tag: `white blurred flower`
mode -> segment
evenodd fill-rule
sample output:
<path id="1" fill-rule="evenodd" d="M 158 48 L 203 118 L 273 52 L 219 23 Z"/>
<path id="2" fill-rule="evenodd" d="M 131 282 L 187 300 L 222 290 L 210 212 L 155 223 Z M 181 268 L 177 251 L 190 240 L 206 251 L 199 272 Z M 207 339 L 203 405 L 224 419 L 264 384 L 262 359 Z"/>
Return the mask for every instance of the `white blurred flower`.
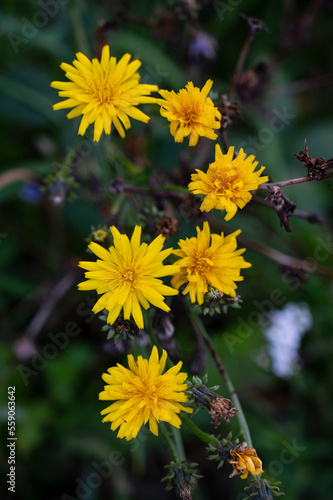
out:
<path id="1" fill-rule="evenodd" d="M 308 305 L 304 303 L 294 303 L 290 302 L 281 310 L 275 310 L 269 313 L 268 317 L 270 321 L 270 326 L 265 329 L 264 334 L 269 343 L 268 351 L 272 362 L 272 371 L 278 376 L 284 378 L 293 374 L 300 361 L 298 350 L 300 346 L 303 335 L 307 331 L 312 327 L 312 315 Z"/>

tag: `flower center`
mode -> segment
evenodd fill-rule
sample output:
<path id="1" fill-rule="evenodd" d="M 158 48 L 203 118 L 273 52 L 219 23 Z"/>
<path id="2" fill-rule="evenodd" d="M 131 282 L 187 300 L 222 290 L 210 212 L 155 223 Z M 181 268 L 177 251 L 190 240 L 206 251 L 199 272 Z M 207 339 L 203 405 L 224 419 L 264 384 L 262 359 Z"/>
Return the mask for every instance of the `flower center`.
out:
<path id="1" fill-rule="evenodd" d="M 133 284 L 136 278 L 135 272 L 132 267 L 127 269 L 124 269 L 122 275 L 122 280 L 131 284 Z"/>
<path id="2" fill-rule="evenodd" d="M 225 173 L 220 172 L 214 176 L 212 185 L 211 190 L 212 191 L 219 194 L 229 194 L 228 191 L 231 191 L 233 195 L 237 194 L 243 187 L 244 184 L 237 174 L 237 171 L 233 170 L 230 172 L 223 172 Z"/>
<path id="3" fill-rule="evenodd" d="M 196 122 L 198 118 L 199 110 L 199 105 L 194 105 L 188 108 L 185 108 L 181 116 L 182 121 L 187 124 L 191 124 L 192 122 Z"/>
<path id="4" fill-rule="evenodd" d="M 197 251 L 194 258 L 195 262 L 194 265 L 191 270 L 193 274 L 197 274 L 202 276 L 204 278 L 211 269 L 212 264 L 210 260 L 206 257 L 202 255 L 202 253 Z"/>
<path id="5" fill-rule="evenodd" d="M 109 82 L 97 82 L 95 90 L 96 95 L 101 103 L 102 104 L 107 104 L 112 100 L 114 96 L 114 92 L 112 88 L 108 83 Z"/>

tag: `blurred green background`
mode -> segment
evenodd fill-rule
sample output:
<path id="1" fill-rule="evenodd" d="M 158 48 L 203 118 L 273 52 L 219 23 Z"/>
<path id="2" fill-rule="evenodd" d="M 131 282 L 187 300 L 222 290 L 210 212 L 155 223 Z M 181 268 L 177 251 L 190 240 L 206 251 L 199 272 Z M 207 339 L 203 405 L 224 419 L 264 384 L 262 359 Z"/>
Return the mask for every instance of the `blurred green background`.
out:
<path id="1" fill-rule="evenodd" d="M 49 82 L 65 79 L 59 63 L 72 62 L 78 50 L 91 57 L 105 42 L 110 44 L 112 54 L 120 58 L 126 51 L 141 60 L 142 81 L 177 91 L 190 80 L 201 88 L 209 77 L 214 81 L 212 98 L 228 92 L 240 51 L 249 33 L 243 14 L 260 18 L 266 26 L 252 42 L 244 70 L 263 62 L 258 78 L 258 95 L 245 99 L 234 93 L 244 119 L 228 127 L 229 143 L 238 147 L 255 148 L 256 159 L 273 182 L 307 174 L 293 154 L 303 149 L 306 137 L 312 157 L 332 158 L 333 110 L 332 88 L 333 68 L 332 0 L 267 2 L 262 0 L 135 2 L 62 0 L 14 2 L 3 0 L 0 21 L 1 44 L 0 113 L 2 123 L 0 191 L 0 296 L 1 336 L 0 363 L 1 397 L 1 464 L 3 498 L 12 498 L 3 478 L 7 475 L 7 386 L 16 386 L 16 497 L 28 500 L 70 498 L 128 500 L 175 498 L 160 482 L 169 458 L 162 441 L 144 430 L 135 442 L 121 442 L 101 420 L 99 413 L 105 406 L 97 398 L 103 386 L 100 374 L 117 362 L 126 363 L 126 353 L 148 353 L 151 346 L 132 343 L 118 346 L 106 340 L 101 321 L 90 312 L 96 295 L 77 291 L 76 284 L 84 278 L 76 263 L 87 258 L 86 245 L 92 226 L 115 223 L 129 231 L 144 217 L 143 207 L 153 207 L 157 199 L 133 194 L 109 194 L 109 185 L 116 177 L 136 186 L 188 183 L 194 168 L 206 169 L 214 154 L 213 142 L 202 140 L 195 149 L 175 142 L 154 106 L 143 106 L 151 118 L 148 125 L 133 122 L 123 141 L 115 133 L 95 144 L 89 130 L 86 138 L 76 137 L 80 119 L 67 120 L 64 111 L 53 111 L 51 106 L 60 100 Z M 288 500 L 333 497 L 332 448 L 333 315 L 331 277 L 314 272 L 295 274 L 248 247 L 245 257 L 253 266 L 242 273 L 245 278 L 237 290 L 243 299 L 242 309 L 229 309 L 228 314 L 205 320 L 214 343 L 226 365 L 244 407 L 254 443 L 269 479 L 280 482 Z M 242 234 L 307 262 L 316 272 L 319 264 L 332 269 L 332 183 L 328 180 L 287 187 L 283 191 L 300 209 L 324 217 L 326 226 L 291 217 L 291 233 L 286 233 L 273 209 L 252 202 L 225 227 L 231 230 L 242 228 Z M 312 316 L 312 326 L 302 338 L 299 367 L 292 376 L 280 377 L 273 373 L 264 331 L 267 321 L 258 307 L 282 309 L 288 302 L 307 304 Z M 220 498 L 241 500 L 246 482 L 236 477 L 229 481 L 230 465 L 217 471 L 215 462 L 208 462 L 205 447 L 182 426 L 188 460 L 198 463 L 203 476 L 192 498 L 202 500 Z M 178 351 L 188 373 L 196 341 L 179 298 L 171 302 Z M 167 244 L 176 246 L 178 238 L 193 235 L 202 217 L 195 208 L 160 199 L 157 208 L 179 218 L 180 230 Z M 76 185 L 72 201 L 66 180 L 55 177 L 67 160 Z M 206 362 L 201 373 L 209 372 L 209 385 L 220 384 L 223 396 L 227 392 L 212 362 Z M 280 113 L 287 117 L 281 130 L 272 132 L 270 119 Z M 203 411 L 194 417 L 197 424 L 212 432 L 208 413 Z M 237 421 L 219 427 L 224 437 L 231 428 L 237 434 Z M 284 298 L 274 305 L 270 295 L 276 289 Z M 105 459 L 112 468 L 96 474 Z M 251 321 L 250 334 L 240 328 Z M 327 256 L 318 261 L 318 250 Z M 81 155 L 69 156 L 78 149 Z"/>

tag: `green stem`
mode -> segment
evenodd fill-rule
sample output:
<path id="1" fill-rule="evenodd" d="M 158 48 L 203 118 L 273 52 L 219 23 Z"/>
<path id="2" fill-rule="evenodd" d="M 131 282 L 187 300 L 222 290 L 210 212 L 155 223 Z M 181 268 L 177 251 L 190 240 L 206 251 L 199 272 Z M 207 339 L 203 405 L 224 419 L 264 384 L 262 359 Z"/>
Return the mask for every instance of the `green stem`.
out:
<path id="1" fill-rule="evenodd" d="M 211 435 L 203 431 L 193 423 L 193 421 L 184 414 L 181 414 L 181 419 L 195 435 L 205 442 L 212 445 L 213 446 L 217 446 L 218 442 L 218 439 Z"/>
<path id="2" fill-rule="evenodd" d="M 177 186 L 169 185 L 161 187 L 155 187 L 151 186 L 147 187 L 143 187 L 131 185 L 126 184 L 123 188 L 125 192 L 130 192 L 144 195 L 145 194 L 157 197 L 165 197 L 178 198 L 182 198 L 184 194 L 190 194 L 187 188 L 181 186 Z"/>
<path id="3" fill-rule="evenodd" d="M 194 328 L 200 333 L 206 344 L 215 362 L 220 373 L 224 379 L 229 392 L 234 404 L 237 407 L 238 411 L 236 415 L 243 435 L 248 447 L 252 447 L 252 441 L 247 421 L 237 394 L 230 378 L 218 354 L 215 349 L 205 328 L 199 316 L 188 303 L 188 301 L 185 301 L 188 312 Z"/>
<path id="4" fill-rule="evenodd" d="M 185 455 L 183 443 L 180 431 L 176 427 L 172 426 L 172 430 L 176 447 L 177 447 L 178 455 L 180 461 L 185 461 Z"/>
<path id="5" fill-rule="evenodd" d="M 164 422 L 159 422 L 159 426 L 160 428 L 165 441 L 169 449 L 171 454 L 174 461 L 174 462 L 178 463 L 181 461 L 181 457 L 178 456 L 177 452 L 177 448 L 171 439 L 167 430 Z"/>
<path id="6" fill-rule="evenodd" d="M 90 51 L 88 42 L 84 26 L 82 20 L 82 7 L 78 4 L 82 2 L 76 0 L 69 3 L 69 13 L 78 48 L 81 51 L 89 58 Z"/>

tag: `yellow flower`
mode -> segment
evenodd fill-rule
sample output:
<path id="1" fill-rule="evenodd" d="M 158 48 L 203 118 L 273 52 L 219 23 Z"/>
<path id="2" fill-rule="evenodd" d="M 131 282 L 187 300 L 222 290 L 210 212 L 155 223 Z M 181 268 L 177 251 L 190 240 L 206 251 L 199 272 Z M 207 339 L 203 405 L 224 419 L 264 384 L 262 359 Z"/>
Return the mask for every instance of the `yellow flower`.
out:
<path id="1" fill-rule="evenodd" d="M 183 142 L 184 137 L 190 135 L 189 146 L 196 146 L 200 135 L 213 140 L 218 138 L 213 129 L 220 129 L 220 124 L 221 114 L 210 99 L 207 96 L 213 84 L 212 80 L 208 80 L 201 91 L 198 87 L 194 87 L 192 82 L 188 82 L 185 89 L 181 89 L 177 95 L 174 91 L 160 90 L 159 93 L 165 99 L 157 99 L 157 103 L 161 106 L 160 114 L 171 122 L 170 131 L 174 137 L 176 142 Z"/>
<path id="2" fill-rule="evenodd" d="M 230 220 L 236 213 L 238 208 L 243 208 L 252 198 L 250 191 L 257 189 L 259 184 L 266 182 L 270 179 L 266 176 L 260 177 L 261 172 L 266 168 L 262 166 L 257 172 L 253 172 L 259 162 L 254 162 L 253 154 L 245 159 L 246 155 L 241 148 L 238 155 L 234 160 L 234 147 L 230 147 L 226 155 L 222 154 L 220 146 L 216 144 L 215 155 L 215 162 L 210 164 L 207 174 L 197 169 L 197 173 L 191 176 L 192 182 L 189 183 L 188 188 L 195 194 L 204 194 L 205 197 L 200 207 L 201 211 L 209 211 L 215 208 L 228 211 L 225 220 Z"/>
<path id="3" fill-rule="evenodd" d="M 236 237 L 241 231 L 239 230 L 227 236 L 215 234 L 210 234 L 210 228 L 208 222 L 204 222 L 202 232 L 197 226 L 197 237 L 187 238 L 178 242 L 180 249 L 172 252 L 181 258 L 175 263 L 180 266 L 180 271 L 171 279 L 171 284 L 178 290 L 184 283 L 188 284 L 182 293 L 185 294 L 189 293 L 192 304 L 196 299 L 199 305 L 203 303 L 204 299 L 204 295 L 208 290 L 208 285 L 232 297 L 236 296 L 235 290 L 237 287 L 234 281 L 240 281 L 244 279 L 240 275 L 240 269 L 251 267 L 250 263 L 245 262 L 241 255 L 246 249 L 236 250 L 237 246 Z"/>
<path id="4" fill-rule="evenodd" d="M 103 46 L 100 62 L 95 57 L 91 62 L 86 56 L 80 52 L 76 54 L 77 59 L 73 61 L 73 66 L 62 62 L 60 66 L 65 72 L 69 82 L 52 81 L 51 86 L 60 90 L 59 96 L 68 98 L 52 107 L 56 110 L 66 108 L 75 108 L 67 115 L 69 119 L 83 115 L 81 121 L 78 133 L 83 136 L 89 124 L 95 122 L 94 131 L 94 141 L 98 141 L 104 129 L 106 134 L 110 134 L 112 122 L 113 123 L 121 137 L 125 137 L 123 126 L 127 129 L 131 126 L 128 116 L 146 123 L 150 118 L 134 106 L 143 103 L 156 103 L 156 98 L 148 97 L 151 92 L 159 90 L 157 85 L 139 84 L 140 75 L 137 71 L 141 64 L 139 60 L 129 62 L 131 58 L 130 54 L 125 54 L 118 63 L 115 57 L 110 57 L 109 46 Z"/>
<path id="5" fill-rule="evenodd" d="M 263 472 L 262 466 L 262 462 L 259 458 L 255 449 L 253 448 L 246 449 L 247 443 L 243 442 L 244 443 L 239 444 L 235 449 L 230 451 L 232 458 L 230 462 L 234 469 L 230 477 L 241 474 L 241 478 L 243 479 L 247 478 L 249 472 L 253 475 L 261 475 Z"/>
<path id="6" fill-rule="evenodd" d="M 95 262 L 79 262 L 79 266 L 88 271 L 84 274 L 88 280 L 77 285 L 80 290 L 92 290 L 96 289 L 98 294 L 103 294 L 92 309 L 95 314 L 106 308 L 109 312 L 107 322 L 113 324 L 123 308 L 124 320 L 129 319 L 131 314 L 138 328 L 144 328 L 141 306 L 145 309 L 150 308 L 150 303 L 165 311 L 171 310 L 164 302 L 164 295 L 176 295 L 178 292 L 172 288 L 163 284 L 162 280 L 156 278 L 173 274 L 180 269 L 177 265 L 163 265 L 162 261 L 171 254 L 173 249 L 162 250 L 165 238 L 160 235 L 148 245 L 144 243 L 140 244 L 141 232 L 141 226 L 136 226 L 130 241 L 125 234 L 121 234 L 113 225 L 110 229 L 113 236 L 114 245 L 107 250 L 95 242 L 90 242 L 89 249 L 100 259 Z"/>
<path id="7" fill-rule="evenodd" d="M 116 401 L 101 412 L 105 416 L 102 422 L 111 422 L 111 430 L 119 429 L 117 437 L 129 440 L 136 437 L 141 427 L 149 421 L 149 430 L 158 437 L 158 425 L 159 421 L 167 422 L 180 429 L 181 421 L 177 414 L 182 410 L 189 413 L 193 412 L 193 408 L 187 408 L 180 404 L 186 402 L 188 398 L 184 392 L 187 388 L 186 380 L 187 374 L 180 371 L 183 362 L 181 362 L 169 369 L 166 373 L 162 374 L 167 360 L 167 354 L 164 349 L 160 361 L 156 346 L 154 346 L 148 361 L 139 356 L 136 362 L 132 355 L 128 355 L 128 369 L 119 364 L 108 369 L 108 374 L 103 374 L 102 378 L 107 384 L 99 395 L 99 400 L 111 400 Z"/>

